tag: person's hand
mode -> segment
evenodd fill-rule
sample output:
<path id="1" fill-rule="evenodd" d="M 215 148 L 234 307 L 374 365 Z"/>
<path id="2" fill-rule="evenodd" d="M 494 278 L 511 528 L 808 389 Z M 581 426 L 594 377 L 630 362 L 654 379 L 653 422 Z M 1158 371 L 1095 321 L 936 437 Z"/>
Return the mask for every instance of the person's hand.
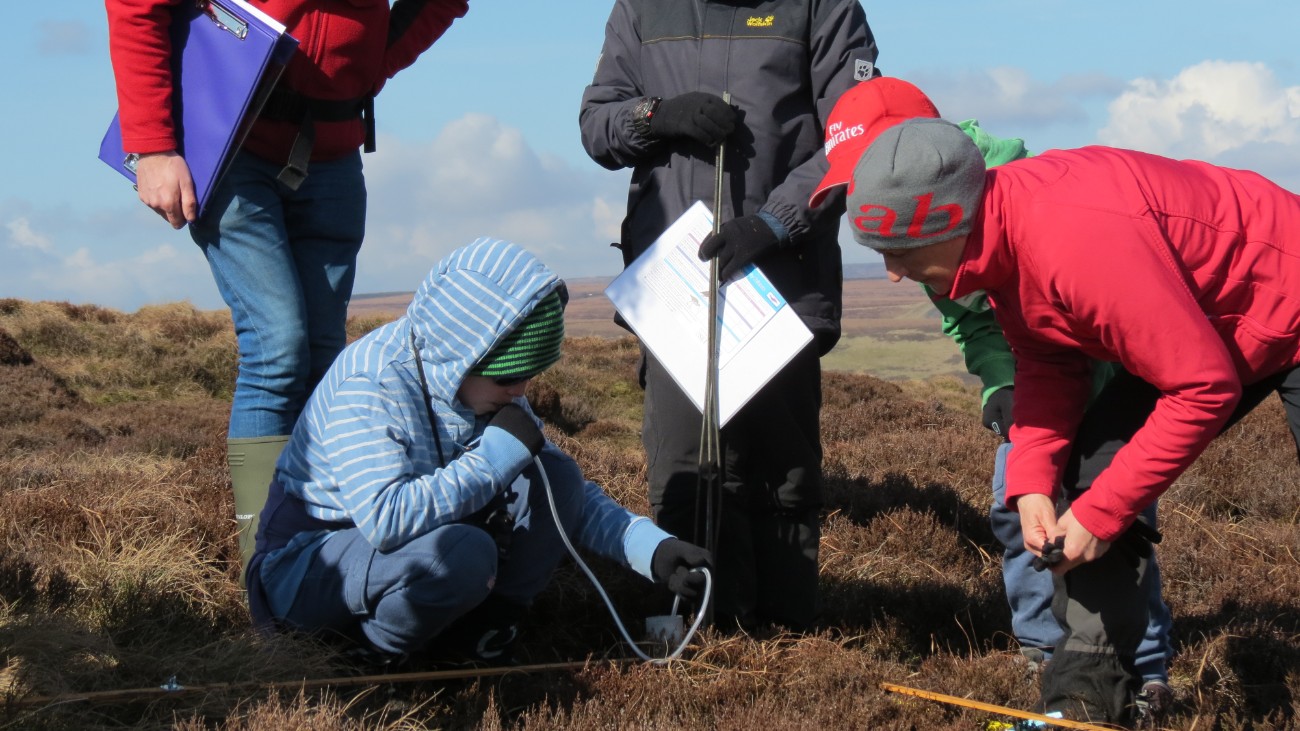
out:
<path id="1" fill-rule="evenodd" d="M 778 246 L 779 241 L 776 234 L 768 223 L 756 214 L 730 220 L 722 224 L 719 231 L 706 237 L 699 248 L 698 257 L 705 262 L 717 256 L 719 267 L 719 281 L 728 281 L 747 264 L 754 262 L 770 249 Z"/>
<path id="2" fill-rule="evenodd" d="M 688 600 L 699 599 L 703 594 L 706 582 L 704 574 L 691 569 L 702 568 L 712 570 L 712 558 L 709 551 L 693 544 L 676 538 L 667 538 L 660 542 L 653 554 L 651 564 L 652 574 L 656 582 L 664 584 L 673 592 Z"/>
<path id="3" fill-rule="evenodd" d="M 1065 558 L 1051 569 L 1055 574 L 1062 574 L 1079 565 L 1099 558 L 1107 552 L 1111 543 L 1098 538 L 1076 520 L 1071 510 L 1067 510 L 1057 521 L 1058 532 L 1063 530 L 1065 538 L 1064 545 Z"/>
<path id="4" fill-rule="evenodd" d="M 488 422 L 488 427 L 496 427 L 508 433 L 524 445 L 533 456 L 537 455 L 544 445 L 545 439 L 535 420 L 518 404 L 510 403 L 501 408 Z"/>
<path id="5" fill-rule="evenodd" d="M 195 187 L 188 166 L 184 158 L 174 151 L 140 155 L 136 167 L 137 189 L 140 200 L 164 218 L 174 229 L 179 229 L 187 222 L 194 222 L 199 217 Z"/>
<path id="6" fill-rule="evenodd" d="M 1012 386 L 1007 386 L 997 390 L 990 395 L 983 408 L 982 415 L 982 422 L 984 426 L 1005 439 L 1007 438 L 1013 422 L 1012 408 L 1014 399 Z"/>
<path id="7" fill-rule="evenodd" d="M 1040 494 L 1025 494 L 1017 499 L 1015 507 L 1020 517 L 1024 548 L 1036 556 L 1042 557 L 1044 546 L 1059 534 L 1057 523 L 1055 505 L 1051 497 Z"/>
<path id="8" fill-rule="evenodd" d="M 709 146 L 715 146 L 727 137 L 735 128 L 736 110 L 716 95 L 704 92 L 695 91 L 662 100 L 649 122 L 650 136 L 664 138 L 675 138 L 686 137 Z"/>

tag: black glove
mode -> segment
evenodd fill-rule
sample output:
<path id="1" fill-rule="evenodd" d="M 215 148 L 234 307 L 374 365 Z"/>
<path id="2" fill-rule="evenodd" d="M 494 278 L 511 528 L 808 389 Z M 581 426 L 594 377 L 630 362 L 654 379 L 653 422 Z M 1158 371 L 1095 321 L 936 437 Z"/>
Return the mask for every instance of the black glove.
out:
<path id="1" fill-rule="evenodd" d="M 701 261 L 707 261 L 717 256 L 719 265 L 719 281 L 727 281 L 744 266 L 755 261 L 770 249 L 778 247 L 779 241 L 771 226 L 757 214 L 733 219 L 722 224 L 719 231 L 706 237 L 700 246 L 698 254 Z"/>
<path id="2" fill-rule="evenodd" d="M 500 409 L 488 422 L 488 426 L 500 428 L 508 433 L 519 441 L 535 456 L 541 451 L 545 440 L 535 421 L 523 408 L 516 404 L 510 403 Z"/>
<path id="3" fill-rule="evenodd" d="M 686 137 L 709 146 L 715 146 L 734 130 L 737 111 L 715 94 L 697 91 L 662 100 L 649 121 L 650 136 L 665 138 Z"/>
<path id="4" fill-rule="evenodd" d="M 983 425 L 991 430 L 996 434 L 1006 439 L 1013 422 L 1012 410 L 1013 404 L 1013 387 L 1009 386 L 999 389 L 989 396 L 983 408 L 982 415 Z"/>
<path id="5" fill-rule="evenodd" d="M 711 554 L 705 549 L 688 542 L 673 538 L 666 538 L 656 547 L 651 562 L 652 574 L 656 582 L 666 584 L 671 591 L 685 599 L 692 600 L 699 598 L 703 595 L 706 581 L 703 573 L 690 570 L 694 568 L 705 568 L 712 571 Z"/>
<path id="6" fill-rule="evenodd" d="M 1045 542 L 1041 550 L 1041 556 L 1034 556 L 1031 562 L 1032 568 L 1036 571 L 1041 572 L 1049 569 L 1065 559 L 1064 548 L 1065 535 L 1061 535 Z"/>

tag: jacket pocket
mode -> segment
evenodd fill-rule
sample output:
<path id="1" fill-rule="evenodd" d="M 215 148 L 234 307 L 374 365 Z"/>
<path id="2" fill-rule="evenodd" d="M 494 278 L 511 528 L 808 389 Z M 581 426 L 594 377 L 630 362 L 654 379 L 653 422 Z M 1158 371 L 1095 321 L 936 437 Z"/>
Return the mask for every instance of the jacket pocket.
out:
<path id="1" fill-rule="evenodd" d="M 1300 341 L 1300 333 L 1291 333 L 1275 330 L 1247 316 L 1234 314 L 1212 318 L 1212 323 L 1228 349 L 1243 383 L 1253 383 L 1295 364 Z"/>

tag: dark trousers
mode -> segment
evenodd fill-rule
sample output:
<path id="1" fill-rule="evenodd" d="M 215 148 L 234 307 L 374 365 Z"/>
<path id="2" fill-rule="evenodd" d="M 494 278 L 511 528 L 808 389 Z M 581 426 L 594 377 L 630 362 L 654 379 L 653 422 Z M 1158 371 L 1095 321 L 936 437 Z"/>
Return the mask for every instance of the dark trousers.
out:
<path id="1" fill-rule="evenodd" d="M 821 403 L 820 362 L 812 345 L 800 352 L 721 429 L 722 476 L 711 510 L 707 505 L 699 475 L 699 455 L 702 415 L 653 355 L 646 353 L 644 360 L 645 401 L 643 435 L 648 464 L 649 497 L 657 525 L 681 538 L 705 545 L 706 521 L 711 518 L 715 527 L 715 621 L 721 626 L 734 623 L 746 629 L 768 621 L 798 630 L 813 626 L 818 612 L 818 551 L 820 528 L 822 450 L 818 423 Z"/>
<path id="2" fill-rule="evenodd" d="M 1138 524 L 1115 541 L 1104 556 L 1057 577 L 1053 608 L 1066 637 L 1042 675 L 1042 699 L 1045 710 L 1062 710 L 1070 717 L 1122 723 L 1129 719 L 1132 702 L 1142 681 L 1133 660 L 1149 621 L 1148 597 L 1152 578 L 1152 549 Z M 1161 393 L 1154 387 L 1122 369 L 1096 399 L 1081 422 L 1065 474 L 1065 506 L 1087 490 L 1150 415 Z M 1236 423 L 1274 391 L 1280 395 L 1300 457 L 1300 367 L 1282 372 L 1245 388 L 1242 399 L 1224 429 Z"/>

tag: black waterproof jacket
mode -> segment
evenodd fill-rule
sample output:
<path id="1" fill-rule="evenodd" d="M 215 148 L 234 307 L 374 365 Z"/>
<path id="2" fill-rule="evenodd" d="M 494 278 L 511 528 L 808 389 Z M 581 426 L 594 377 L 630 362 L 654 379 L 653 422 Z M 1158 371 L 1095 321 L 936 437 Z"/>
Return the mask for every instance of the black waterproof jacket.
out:
<path id="1" fill-rule="evenodd" d="M 606 169 L 633 168 L 620 244 L 626 266 L 698 199 L 713 207 L 716 151 L 688 140 L 654 140 L 634 129 L 634 108 L 647 97 L 669 98 L 690 91 L 729 92 L 741 122 L 729 138 L 724 161 L 723 221 L 764 211 L 779 219 L 789 235 L 783 246 L 756 262 L 814 333 L 820 354 L 829 351 L 839 338 L 843 273 L 837 232 L 844 207 L 842 190 L 832 194 L 815 210 L 806 206 L 811 193 L 828 168 L 823 148 L 825 121 L 837 98 L 853 84 L 876 75 L 877 47 L 858 0 L 616 0 L 593 81 L 584 92 L 580 113 L 581 139 L 589 155 Z"/>

